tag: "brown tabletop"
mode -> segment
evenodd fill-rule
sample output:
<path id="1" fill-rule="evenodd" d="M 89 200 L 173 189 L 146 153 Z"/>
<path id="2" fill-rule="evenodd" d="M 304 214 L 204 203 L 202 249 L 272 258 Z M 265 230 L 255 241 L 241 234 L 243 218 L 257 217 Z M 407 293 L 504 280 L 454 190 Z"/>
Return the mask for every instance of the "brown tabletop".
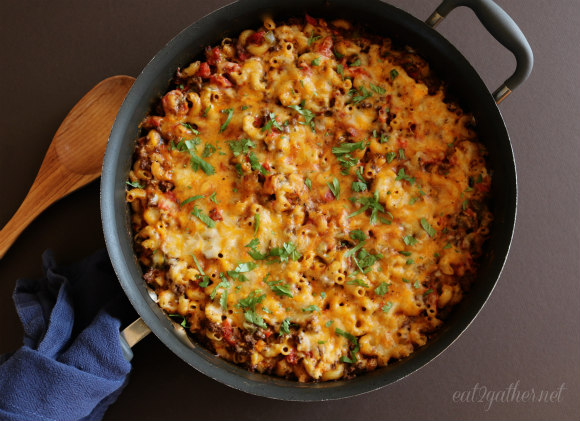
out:
<path id="1" fill-rule="evenodd" d="M 519 194 L 517 224 L 509 258 L 497 286 L 486 306 L 465 333 L 441 356 L 408 378 L 365 396 L 325 403 L 288 403 L 259 398 L 230 389 L 194 371 L 151 335 L 136 347 L 130 383 L 104 419 L 264 419 L 275 420 L 302 419 L 580 419 L 580 280 L 580 112 L 580 1 L 498 0 L 499 4 L 516 20 L 532 46 L 536 62 L 530 79 L 499 106 L 510 134 L 517 163 Z M 229 1 L 225 0 L 60 1 L 0 1 L 0 204 L 0 226 L 6 223 L 25 197 L 55 131 L 72 106 L 97 82 L 116 73 L 136 76 L 159 49 L 185 26 Z M 52 206 L 30 225 L 0 262 L 0 354 L 21 347 L 22 331 L 11 298 L 16 278 L 40 276 L 40 255 L 51 247 L 60 263 L 72 262 L 105 246 L 100 222 L 98 181 L 93 183 Z M 493 91 L 513 71 L 515 60 L 483 29 L 469 9 L 458 9 L 437 28 L 463 52 Z M 438 4 L 438 0 L 397 0 L 392 3 L 424 20 Z M 545 393 L 556 392 L 553 402 L 537 401 Z"/>

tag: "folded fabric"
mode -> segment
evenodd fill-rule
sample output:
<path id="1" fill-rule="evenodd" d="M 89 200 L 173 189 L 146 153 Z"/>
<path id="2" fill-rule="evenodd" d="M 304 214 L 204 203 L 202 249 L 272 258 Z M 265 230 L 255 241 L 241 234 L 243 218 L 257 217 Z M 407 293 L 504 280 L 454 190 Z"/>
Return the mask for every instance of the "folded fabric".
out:
<path id="1" fill-rule="evenodd" d="M 111 403 L 115 401 L 126 384 L 131 365 L 123 356 L 119 336 L 122 317 L 132 317 L 126 313 L 131 307 L 120 288 L 105 251 L 101 250 L 81 263 L 62 269 L 57 268 L 51 252 L 44 252 L 43 259 L 45 278 L 38 280 L 21 279 L 17 281 L 13 299 L 24 329 L 24 345 L 13 354 L 0 356 L 0 420 L 100 420 Z"/>

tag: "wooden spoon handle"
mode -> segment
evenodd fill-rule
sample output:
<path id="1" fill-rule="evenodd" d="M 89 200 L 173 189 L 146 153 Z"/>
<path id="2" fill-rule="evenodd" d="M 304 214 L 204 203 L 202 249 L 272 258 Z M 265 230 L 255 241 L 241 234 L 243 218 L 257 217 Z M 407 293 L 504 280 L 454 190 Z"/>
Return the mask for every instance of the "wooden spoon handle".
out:
<path id="1" fill-rule="evenodd" d="M 99 176 L 99 173 L 88 175 L 73 174 L 62 167 L 51 165 L 45 165 L 49 160 L 57 159 L 53 150 L 49 150 L 44 160 L 40 170 L 33 184 L 23 202 L 16 212 L 13 216 L 0 232 L 0 259 L 4 256 L 6 252 L 26 227 L 42 212 L 50 205 L 73 191 L 95 179 Z M 69 183 L 58 183 L 63 179 L 67 179 Z"/>

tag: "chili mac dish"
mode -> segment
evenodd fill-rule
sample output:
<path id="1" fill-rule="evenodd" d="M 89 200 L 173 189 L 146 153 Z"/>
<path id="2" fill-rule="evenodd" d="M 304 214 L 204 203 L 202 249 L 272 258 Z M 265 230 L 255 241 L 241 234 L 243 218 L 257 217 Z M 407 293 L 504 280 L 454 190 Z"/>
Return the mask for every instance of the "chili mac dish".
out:
<path id="1" fill-rule="evenodd" d="M 477 138 L 474 119 L 447 96 L 445 86 L 432 73 L 427 63 L 410 48 L 395 46 L 390 39 L 369 34 L 345 20 L 328 21 L 308 16 L 278 24 L 268 17 L 261 28 L 243 31 L 237 39 L 224 39 L 220 45 L 206 48 L 204 58 L 177 70 L 168 92 L 141 124 L 126 195 L 132 211 L 135 251 L 144 270 L 144 279 L 156 295 L 160 307 L 199 342 L 223 358 L 252 370 L 305 382 L 349 378 L 408 356 L 428 341 L 452 307 L 461 300 L 475 274 L 492 218 L 487 206 L 491 179 L 485 160 L 486 150 Z"/>

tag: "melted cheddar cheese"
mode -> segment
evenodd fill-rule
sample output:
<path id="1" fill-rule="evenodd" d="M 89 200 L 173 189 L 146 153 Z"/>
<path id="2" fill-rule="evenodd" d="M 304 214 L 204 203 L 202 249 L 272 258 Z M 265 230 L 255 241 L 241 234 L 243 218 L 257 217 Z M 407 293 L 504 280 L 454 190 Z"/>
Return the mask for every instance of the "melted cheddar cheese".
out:
<path id="1" fill-rule="evenodd" d="M 309 17 L 278 26 L 269 18 L 261 29 L 243 31 L 237 39 L 224 39 L 220 46 L 206 48 L 205 59 L 178 70 L 171 88 L 141 126 L 144 134 L 137 143 L 127 196 L 131 206 L 136 250 L 145 272 L 144 279 L 157 295 L 158 304 L 200 342 L 224 358 L 253 370 L 303 381 L 321 381 L 346 378 L 408 356 L 442 323 L 442 316 L 460 300 L 473 275 L 492 217 L 485 204 L 490 184 L 483 146 L 477 140 L 472 117 L 446 99 L 444 90 L 431 73 L 427 64 L 411 50 L 394 48 L 388 39 L 363 34 L 346 21 L 327 22 Z"/>

